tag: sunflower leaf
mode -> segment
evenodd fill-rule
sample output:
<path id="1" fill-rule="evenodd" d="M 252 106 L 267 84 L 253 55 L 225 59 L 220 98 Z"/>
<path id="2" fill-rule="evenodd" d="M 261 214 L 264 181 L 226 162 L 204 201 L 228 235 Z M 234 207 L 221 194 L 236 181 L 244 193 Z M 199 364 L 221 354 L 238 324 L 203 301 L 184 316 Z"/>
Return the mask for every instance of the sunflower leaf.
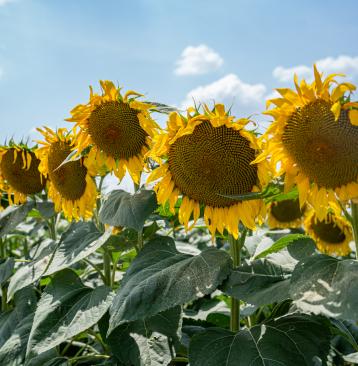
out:
<path id="1" fill-rule="evenodd" d="M 107 310 L 112 300 L 112 295 L 109 288 L 105 286 L 101 286 L 94 289 L 84 286 L 78 276 L 71 269 L 66 269 L 56 274 L 52 279 L 51 282 L 45 289 L 39 302 L 36 310 L 33 324 L 29 338 L 27 349 L 27 354 L 40 354 L 48 350 L 73 337 L 97 323 Z"/>
<path id="2" fill-rule="evenodd" d="M 280 238 L 274 243 L 268 249 L 264 250 L 255 256 L 254 259 L 258 259 L 263 258 L 270 254 L 275 253 L 283 249 L 292 244 L 294 244 L 302 246 L 310 246 L 314 249 L 314 241 L 309 236 L 301 234 L 291 234 Z"/>
<path id="3" fill-rule="evenodd" d="M 236 195 L 227 195 L 219 194 L 219 196 L 230 198 L 234 200 L 244 201 L 251 200 L 262 199 L 267 198 L 281 194 L 280 188 L 275 184 L 268 184 L 264 189 L 263 191 L 259 192 L 250 192 L 242 194 Z"/>
<path id="4" fill-rule="evenodd" d="M 109 346 L 111 350 L 118 360 L 126 364 L 130 362 L 131 365 L 138 366 L 152 366 L 167 365 L 171 359 L 171 355 L 168 346 L 168 339 L 165 337 L 170 337 L 174 340 L 178 340 L 181 334 L 179 331 L 182 311 L 179 305 L 149 318 L 124 324 L 118 327 L 107 337 L 107 332 L 109 324 L 109 317 L 108 313 L 103 317 L 99 323 L 99 328 L 103 339 Z"/>
<path id="5" fill-rule="evenodd" d="M 325 323 L 321 322 L 319 318 L 301 314 L 295 314 L 279 318 L 257 326 L 234 333 L 228 330 L 217 328 L 210 328 L 194 336 L 191 341 L 189 351 L 190 366 L 211 366 L 224 365 L 228 366 L 247 365 L 263 366 L 268 365 L 283 365 L 288 366 L 307 365 L 307 366 L 316 364 L 327 365 L 326 361 L 330 344 L 330 333 Z"/>
<path id="6" fill-rule="evenodd" d="M 60 240 L 52 251 L 44 250 L 42 254 L 32 262 L 21 267 L 17 271 L 10 279 L 8 294 L 10 299 L 16 291 L 30 284 L 35 282 L 43 276 L 52 274 L 69 267 L 90 255 L 106 243 L 112 233 L 110 229 L 103 233 L 99 232 L 92 222 L 79 222 L 71 224 L 69 228 L 62 236 Z M 49 262 L 52 257 L 51 264 Z"/>
<path id="7" fill-rule="evenodd" d="M 353 320 L 358 318 L 358 262 L 350 259 L 341 260 L 325 255 L 316 255 L 306 258 L 297 264 L 291 278 L 290 294 L 295 304 L 300 310 L 317 314 L 322 314 L 326 316 L 341 319 L 351 319 Z"/>
<path id="8" fill-rule="evenodd" d="M 35 207 L 35 202 L 29 201 L 24 204 L 19 206 L 13 205 L 7 207 L 4 211 L 0 212 L 0 237 L 4 236 L 8 234 L 18 226 L 26 217 L 29 212 Z"/>
<path id="9" fill-rule="evenodd" d="M 0 286 L 4 286 L 2 285 L 11 277 L 15 262 L 13 257 L 10 257 L 6 259 L 0 259 Z"/>
<path id="10" fill-rule="evenodd" d="M 250 263 L 246 263 L 232 271 L 230 275 L 223 285 L 223 291 L 227 294 L 251 304 L 259 306 L 285 300 L 289 298 L 288 292 L 289 290 L 290 280 L 287 274 L 285 274 L 281 266 L 269 262 L 264 260 L 257 260 Z"/>
<path id="11" fill-rule="evenodd" d="M 99 218 L 102 223 L 111 225 L 117 227 L 127 227 L 132 228 L 138 231 L 142 229 L 147 218 L 153 213 L 157 206 L 156 197 L 154 191 L 144 189 L 132 194 L 122 190 L 113 190 L 103 204 L 100 211 Z"/>
<path id="12" fill-rule="evenodd" d="M 110 309 L 110 321 L 109 334 L 117 327 L 123 323 L 147 318 L 167 309 L 196 299 L 214 291 L 228 275 L 231 268 L 231 259 L 226 252 L 213 248 L 206 249 L 198 255 L 194 256 L 178 252 L 172 239 L 168 237 L 158 237 L 145 245 L 143 249 L 135 259 L 127 271 Z"/>

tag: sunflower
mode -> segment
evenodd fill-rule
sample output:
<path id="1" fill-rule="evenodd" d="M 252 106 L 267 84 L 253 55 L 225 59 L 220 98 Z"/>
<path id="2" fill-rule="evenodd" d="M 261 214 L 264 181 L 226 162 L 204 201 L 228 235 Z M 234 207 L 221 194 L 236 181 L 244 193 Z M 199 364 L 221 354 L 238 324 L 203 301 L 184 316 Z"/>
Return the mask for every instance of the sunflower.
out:
<path id="1" fill-rule="evenodd" d="M 298 198 L 294 199 L 290 199 L 272 202 L 268 205 L 268 226 L 271 228 L 298 228 L 302 226 L 305 206 L 301 209 Z"/>
<path id="2" fill-rule="evenodd" d="M 65 217 L 69 220 L 73 219 L 77 220 L 81 217 L 86 219 L 92 216 L 94 207 L 96 203 L 97 191 L 95 183 L 89 168 L 88 163 L 84 157 L 77 160 L 68 162 L 61 166 L 61 165 L 71 152 L 75 143 L 77 137 L 73 131 L 69 132 L 63 128 L 59 129 L 55 132 L 45 126 L 44 129 L 38 128 L 38 130 L 44 137 L 46 141 L 38 141 L 39 144 L 44 145 L 36 150 L 36 155 L 41 161 L 39 169 L 49 180 L 48 196 L 53 200 L 57 212 L 63 211 Z"/>
<path id="3" fill-rule="evenodd" d="M 90 99 L 88 104 L 76 106 L 71 112 L 72 117 L 66 120 L 75 123 L 80 129 L 76 147 L 79 153 L 87 147 L 92 146 L 88 158 L 90 163 L 95 165 L 99 171 L 104 165 L 120 179 L 124 176 L 127 169 L 135 183 L 139 183 L 140 175 L 144 167 L 144 156 L 148 151 L 149 144 L 158 126 L 150 116 L 150 112 L 153 107 L 151 104 L 138 101 L 139 94 L 133 91 L 128 91 L 123 97 L 118 89 L 111 81 L 100 81 L 102 95 L 94 94 L 90 86 Z"/>
<path id="4" fill-rule="evenodd" d="M 28 196 L 41 192 L 45 188 L 46 180 L 39 170 L 39 166 L 40 162 L 35 155 L 33 147 L 32 149 L 23 144 L 15 144 L 12 140 L 8 146 L 0 146 L 0 190 L 7 193 L 9 204 L 18 204 L 26 202 Z"/>
<path id="5" fill-rule="evenodd" d="M 199 217 L 202 206 L 204 210 L 204 220 L 212 235 L 217 231 L 222 234 L 225 229 L 236 238 L 239 236 L 238 228 L 240 220 L 247 228 L 255 229 L 255 219 L 261 217 L 264 212 L 264 206 L 261 200 L 238 201 L 225 196 L 232 195 L 239 195 L 257 191 L 261 188 L 260 184 L 268 181 L 268 171 L 265 163 L 251 164 L 255 157 L 259 147 L 255 135 L 243 129 L 250 120 L 244 119 L 236 120 L 227 114 L 222 104 L 216 104 L 212 112 L 205 104 L 203 114 L 195 113 L 193 108 L 189 108 L 186 118 L 175 111 L 170 114 L 166 131 L 155 136 L 152 148 L 148 156 L 159 163 L 159 167 L 153 170 L 148 178 L 147 184 L 161 178 L 154 188 L 157 193 L 158 204 L 169 202 L 170 211 L 175 212 L 175 205 L 180 195 L 182 199 L 179 210 L 179 222 L 187 228 L 192 215 L 195 224 Z"/>
<path id="6" fill-rule="evenodd" d="M 345 93 L 355 91 L 355 86 L 349 83 L 338 84 L 332 89 L 335 75 L 329 75 L 324 81 L 314 65 L 314 72 L 315 80 L 309 85 L 303 79 L 299 85 L 296 75 L 294 79 L 296 88 L 296 92 L 290 89 L 276 89 L 283 97 L 269 100 L 268 105 L 274 104 L 275 108 L 269 110 L 264 113 L 273 116 L 274 121 L 264 135 L 266 149 L 256 160 L 256 163 L 269 156 L 273 166 L 278 167 L 277 175 L 285 174 L 285 189 L 289 190 L 296 183 L 299 193 L 299 199 L 301 207 L 308 201 L 314 208 L 319 219 L 324 219 L 329 201 L 340 199 L 344 201 L 358 196 L 358 151 L 357 147 L 358 137 L 358 102 L 351 102 L 345 97 Z"/>
<path id="7" fill-rule="evenodd" d="M 315 211 L 311 210 L 308 214 L 304 222 L 304 226 L 307 233 L 315 240 L 317 248 L 320 252 L 332 255 L 337 255 L 344 256 L 348 255 L 351 251 L 349 243 L 352 239 L 352 228 L 349 222 L 340 214 L 331 210 L 327 211 L 324 219 L 319 219 Z"/>

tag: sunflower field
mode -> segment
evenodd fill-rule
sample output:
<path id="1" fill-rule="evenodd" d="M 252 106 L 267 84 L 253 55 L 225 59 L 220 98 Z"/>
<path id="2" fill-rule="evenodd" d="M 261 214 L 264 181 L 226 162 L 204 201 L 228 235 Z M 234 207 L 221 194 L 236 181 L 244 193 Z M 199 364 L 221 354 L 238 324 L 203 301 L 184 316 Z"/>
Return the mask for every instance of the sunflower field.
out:
<path id="1" fill-rule="evenodd" d="M 212 105 L 196 104 L 184 111 L 159 103 L 147 101 L 144 96 L 132 90 L 124 91 L 109 81 L 100 81 L 99 92 L 90 88 L 89 101 L 69 107 L 68 118 L 61 128 L 38 127 L 42 139 L 31 143 L 12 140 L 0 146 L 0 275 L 1 297 L 0 330 L 0 366 L 54 366 L 77 365 L 128 366 L 279 366 L 357 365 L 358 360 L 358 102 L 353 100 L 354 85 L 345 81 L 341 75 L 323 75 L 314 65 L 312 83 L 294 77 L 294 89 L 277 89 L 280 97 L 268 100 L 266 114 L 271 121 L 266 131 L 251 118 L 232 116 L 229 108 L 218 101 Z M 104 181 L 110 175 L 120 183 L 127 174 L 133 182 L 133 193 L 117 188 L 105 192 Z M 158 113 L 166 117 L 166 127 L 161 127 L 155 120 Z"/>

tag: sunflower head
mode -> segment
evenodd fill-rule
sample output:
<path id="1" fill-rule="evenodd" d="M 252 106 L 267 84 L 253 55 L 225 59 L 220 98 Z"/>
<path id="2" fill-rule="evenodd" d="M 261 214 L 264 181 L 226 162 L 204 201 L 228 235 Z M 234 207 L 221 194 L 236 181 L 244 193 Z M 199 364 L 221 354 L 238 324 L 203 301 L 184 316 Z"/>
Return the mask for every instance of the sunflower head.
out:
<path id="1" fill-rule="evenodd" d="M 320 252 L 332 255 L 338 255 L 343 256 L 348 255 L 351 251 L 349 243 L 352 239 L 352 228 L 349 222 L 336 210 L 329 210 L 323 219 L 319 218 L 314 210 L 311 210 L 308 214 L 304 222 L 304 226 L 307 233 L 315 240 L 317 248 Z"/>
<path id="2" fill-rule="evenodd" d="M 129 91 L 122 97 L 119 88 L 109 81 L 100 81 L 102 91 L 101 95 L 95 94 L 90 86 L 90 98 L 88 103 L 84 105 L 80 104 L 71 111 L 72 117 L 66 120 L 74 123 L 80 128 L 76 148 L 80 152 L 87 147 L 91 146 L 88 158 L 91 164 L 95 165 L 99 170 L 106 166 L 109 170 L 114 172 L 118 178 L 122 179 L 127 170 L 135 182 L 139 181 L 141 172 L 144 167 L 144 156 L 147 152 L 152 137 L 158 127 L 149 114 L 153 108 L 151 104 L 138 101 L 139 94 L 133 91 Z"/>
<path id="3" fill-rule="evenodd" d="M 301 207 L 308 200 L 315 210 L 320 219 L 324 218 L 328 202 L 336 200 L 336 196 L 343 200 L 358 197 L 358 151 L 357 147 L 358 135 L 358 102 L 350 102 L 350 94 L 356 87 L 348 82 L 337 84 L 334 78 L 338 75 L 330 75 L 324 80 L 321 75 L 314 66 L 314 80 L 310 85 L 303 79 L 299 85 L 296 75 L 294 80 L 296 91 L 289 89 L 277 89 L 282 97 L 274 99 L 268 101 L 268 106 L 276 106 L 265 113 L 273 117 L 274 121 L 265 134 L 266 148 L 257 161 L 269 156 L 273 166 L 281 166 L 276 175 L 285 174 L 286 190 L 296 183 L 298 188 Z"/>
<path id="4" fill-rule="evenodd" d="M 204 104 L 203 113 L 199 113 L 192 108 L 188 109 L 186 118 L 175 111 L 170 114 L 166 131 L 155 136 L 153 146 L 148 156 L 159 163 L 159 167 L 154 170 L 148 178 L 148 183 L 160 179 L 155 187 L 158 201 L 161 205 L 168 201 L 172 212 L 179 196 L 183 196 L 179 211 L 179 221 L 187 228 L 191 218 L 196 222 L 200 215 L 200 208 L 204 208 L 204 219 L 211 233 L 215 235 L 216 230 L 222 234 L 225 229 L 238 238 L 238 227 L 240 221 L 249 228 L 255 228 L 255 219 L 262 214 L 263 206 L 260 200 L 246 201 L 239 201 L 226 197 L 232 195 L 240 195 L 259 190 L 261 183 L 268 181 L 268 172 L 265 163 L 255 164 L 250 164 L 255 158 L 259 147 L 255 135 L 243 129 L 250 120 L 244 119 L 235 120 L 234 116 L 229 116 L 222 104 L 216 104 L 212 111 Z"/>
<path id="5" fill-rule="evenodd" d="M 0 189 L 8 193 L 8 199 L 10 204 L 16 203 L 14 204 L 24 203 L 29 195 L 40 193 L 45 188 L 46 180 L 39 170 L 39 161 L 34 152 L 34 148 L 30 148 L 26 145 L 21 143 L 17 144 L 11 141 L 8 146 L 0 146 Z"/>
<path id="6" fill-rule="evenodd" d="M 38 141 L 41 147 L 36 150 L 36 154 L 40 161 L 39 170 L 48 178 L 49 184 L 48 194 L 55 204 L 55 210 L 59 212 L 63 211 L 66 218 L 70 220 L 74 219 L 78 220 L 81 217 L 86 219 L 92 216 L 93 210 L 96 203 L 97 193 L 96 187 L 85 158 L 81 158 L 74 161 L 64 162 L 69 155 L 71 153 L 77 137 L 73 131 L 68 132 L 66 129 L 59 129 L 56 132 L 46 127 L 37 130 L 44 136 L 45 141 Z"/>
<path id="7" fill-rule="evenodd" d="M 271 202 L 268 206 L 268 226 L 273 229 L 274 228 L 298 228 L 302 226 L 305 207 L 300 207 L 298 198 L 294 199 L 288 199 L 279 201 Z"/>

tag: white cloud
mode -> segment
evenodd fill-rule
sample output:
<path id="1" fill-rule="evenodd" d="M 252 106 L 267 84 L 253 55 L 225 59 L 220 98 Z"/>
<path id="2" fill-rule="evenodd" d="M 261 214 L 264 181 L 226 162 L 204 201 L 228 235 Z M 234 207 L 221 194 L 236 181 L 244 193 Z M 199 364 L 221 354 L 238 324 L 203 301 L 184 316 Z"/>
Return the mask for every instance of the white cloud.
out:
<path id="1" fill-rule="evenodd" d="M 222 65 L 224 61 L 220 55 L 206 45 L 203 44 L 196 47 L 190 46 L 186 47 L 183 51 L 180 58 L 176 63 L 177 67 L 174 71 L 175 74 L 180 75 L 193 75 L 204 74 L 217 69 Z"/>
<path id="2" fill-rule="evenodd" d="M 182 108 L 185 108 L 193 104 L 193 98 L 197 104 L 201 102 L 210 103 L 214 101 L 220 103 L 232 103 L 249 106 L 254 106 L 261 105 L 266 91 L 265 85 L 261 84 L 249 84 L 241 81 L 237 75 L 233 74 L 229 74 L 224 77 L 210 84 L 197 87 L 189 92 L 182 104 Z"/>
<path id="3" fill-rule="evenodd" d="M 0 6 L 3 6 L 8 4 L 11 3 L 15 2 L 17 0 L 0 0 Z"/>
<path id="4" fill-rule="evenodd" d="M 2 68 L 0 68 L 0 79 L 1 79 L 4 73 Z"/>
<path id="5" fill-rule="evenodd" d="M 341 73 L 345 74 L 349 77 L 353 77 L 358 75 L 358 57 L 354 57 L 343 55 L 341 55 L 335 58 L 333 57 L 329 57 L 316 61 L 316 63 L 318 70 L 326 75 L 330 73 Z M 300 65 L 288 68 L 280 66 L 276 67 L 273 71 L 273 76 L 278 80 L 282 82 L 292 81 L 295 72 L 300 78 L 304 77 L 312 80 L 313 74 L 313 68 L 305 65 Z"/>
<path id="6" fill-rule="evenodd" d="M 283 82 L 291 81 L 293 78 L 294 73 L 295 75 L 296 73 L 298 77 L 305 77 L 310 74 L 311 70 L 309 67 L 302 65 L 301 65 L 289 68 L 285 68 L 281 66 L 276 67 L 273 71 L 273 76 L 280 81 Z"/>

